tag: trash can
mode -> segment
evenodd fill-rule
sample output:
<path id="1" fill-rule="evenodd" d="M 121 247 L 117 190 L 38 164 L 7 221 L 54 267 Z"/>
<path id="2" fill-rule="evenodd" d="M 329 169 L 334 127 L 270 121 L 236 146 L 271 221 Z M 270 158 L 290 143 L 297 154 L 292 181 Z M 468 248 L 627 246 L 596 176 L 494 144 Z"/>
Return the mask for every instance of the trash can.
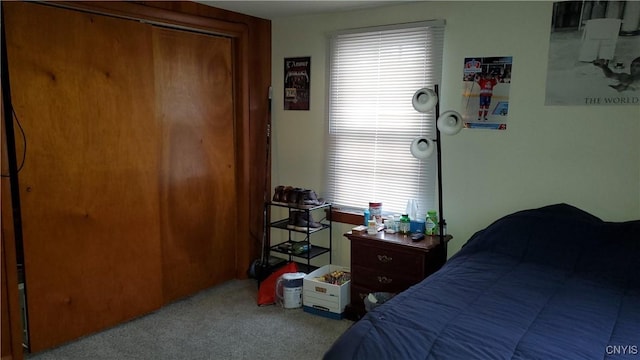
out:
<path id="1" fill-rule="evenodd" d="M 375 292 L 370 294 L 364 298 L 364 303 L 366 311 L 369 312 L 378 306 L 379 306 L 394 297 L 395 295 L 394 293 L 384 292 Z"/>

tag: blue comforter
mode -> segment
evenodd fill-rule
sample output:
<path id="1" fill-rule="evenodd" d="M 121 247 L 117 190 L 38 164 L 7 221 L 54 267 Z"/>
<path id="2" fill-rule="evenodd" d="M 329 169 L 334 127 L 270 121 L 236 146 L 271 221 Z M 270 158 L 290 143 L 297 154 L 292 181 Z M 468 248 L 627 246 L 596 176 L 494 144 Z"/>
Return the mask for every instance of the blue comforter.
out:
<path id="1" fill-rule="evenodd" d="M 370 312 L 340 337 L 326 354 L 325 359 L 627 359 L 640 359 L 640 221 L 617 223 L 605 222 L 565 203 L 537 209 L 522 211 L 506 216 L 476 234 L 439 271 Z"/>

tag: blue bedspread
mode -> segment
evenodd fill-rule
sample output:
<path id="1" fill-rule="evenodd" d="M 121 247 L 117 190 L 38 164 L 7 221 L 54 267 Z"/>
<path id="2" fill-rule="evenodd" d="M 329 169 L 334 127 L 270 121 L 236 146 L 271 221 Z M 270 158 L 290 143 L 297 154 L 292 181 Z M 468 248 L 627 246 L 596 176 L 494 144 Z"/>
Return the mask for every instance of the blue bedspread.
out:
<path id="1" fill-rule="evenodd" d="M 605 222 L 565 203 L 508 215 L 473 236 L 458 254 L 452 257 L 441 270 L 373 310 L 341 336 L 325 355 L 326 359 L 620 359 L 640 359 L 640 221 L 617 223 Z"/>

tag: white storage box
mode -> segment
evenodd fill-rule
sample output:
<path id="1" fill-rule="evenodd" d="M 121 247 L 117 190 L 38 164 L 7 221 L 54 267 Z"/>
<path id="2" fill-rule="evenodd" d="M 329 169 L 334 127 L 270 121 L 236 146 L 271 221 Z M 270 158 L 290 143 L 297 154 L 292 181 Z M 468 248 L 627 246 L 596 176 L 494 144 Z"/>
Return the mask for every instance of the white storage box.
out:
<path id="1" fill-rule="evenodd" d="M 350 303 L 350 280 L 340 285 L 327 283 L 316 279 L 326 274 L 336 271 L 351 272 L 348 268 L 335 265 L 325 265 L 310 273 L 303 278 L 303 311 L 326 317 L 337 319 L 342 319 L 346 305 Z"/>

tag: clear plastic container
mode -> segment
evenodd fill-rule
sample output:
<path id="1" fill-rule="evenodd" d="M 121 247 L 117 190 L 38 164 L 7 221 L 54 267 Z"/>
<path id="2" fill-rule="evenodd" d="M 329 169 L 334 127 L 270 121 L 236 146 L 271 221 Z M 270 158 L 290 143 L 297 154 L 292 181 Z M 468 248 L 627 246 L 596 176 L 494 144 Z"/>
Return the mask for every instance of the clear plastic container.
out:
<path id="1" fill-rule="evenodd" d="M 372 219 L 376 221 L 377 225 L 381 225 L 383 224 L 382 211 L 382 203 L 380 202 L 369 202 L 369 211 Z"/>

